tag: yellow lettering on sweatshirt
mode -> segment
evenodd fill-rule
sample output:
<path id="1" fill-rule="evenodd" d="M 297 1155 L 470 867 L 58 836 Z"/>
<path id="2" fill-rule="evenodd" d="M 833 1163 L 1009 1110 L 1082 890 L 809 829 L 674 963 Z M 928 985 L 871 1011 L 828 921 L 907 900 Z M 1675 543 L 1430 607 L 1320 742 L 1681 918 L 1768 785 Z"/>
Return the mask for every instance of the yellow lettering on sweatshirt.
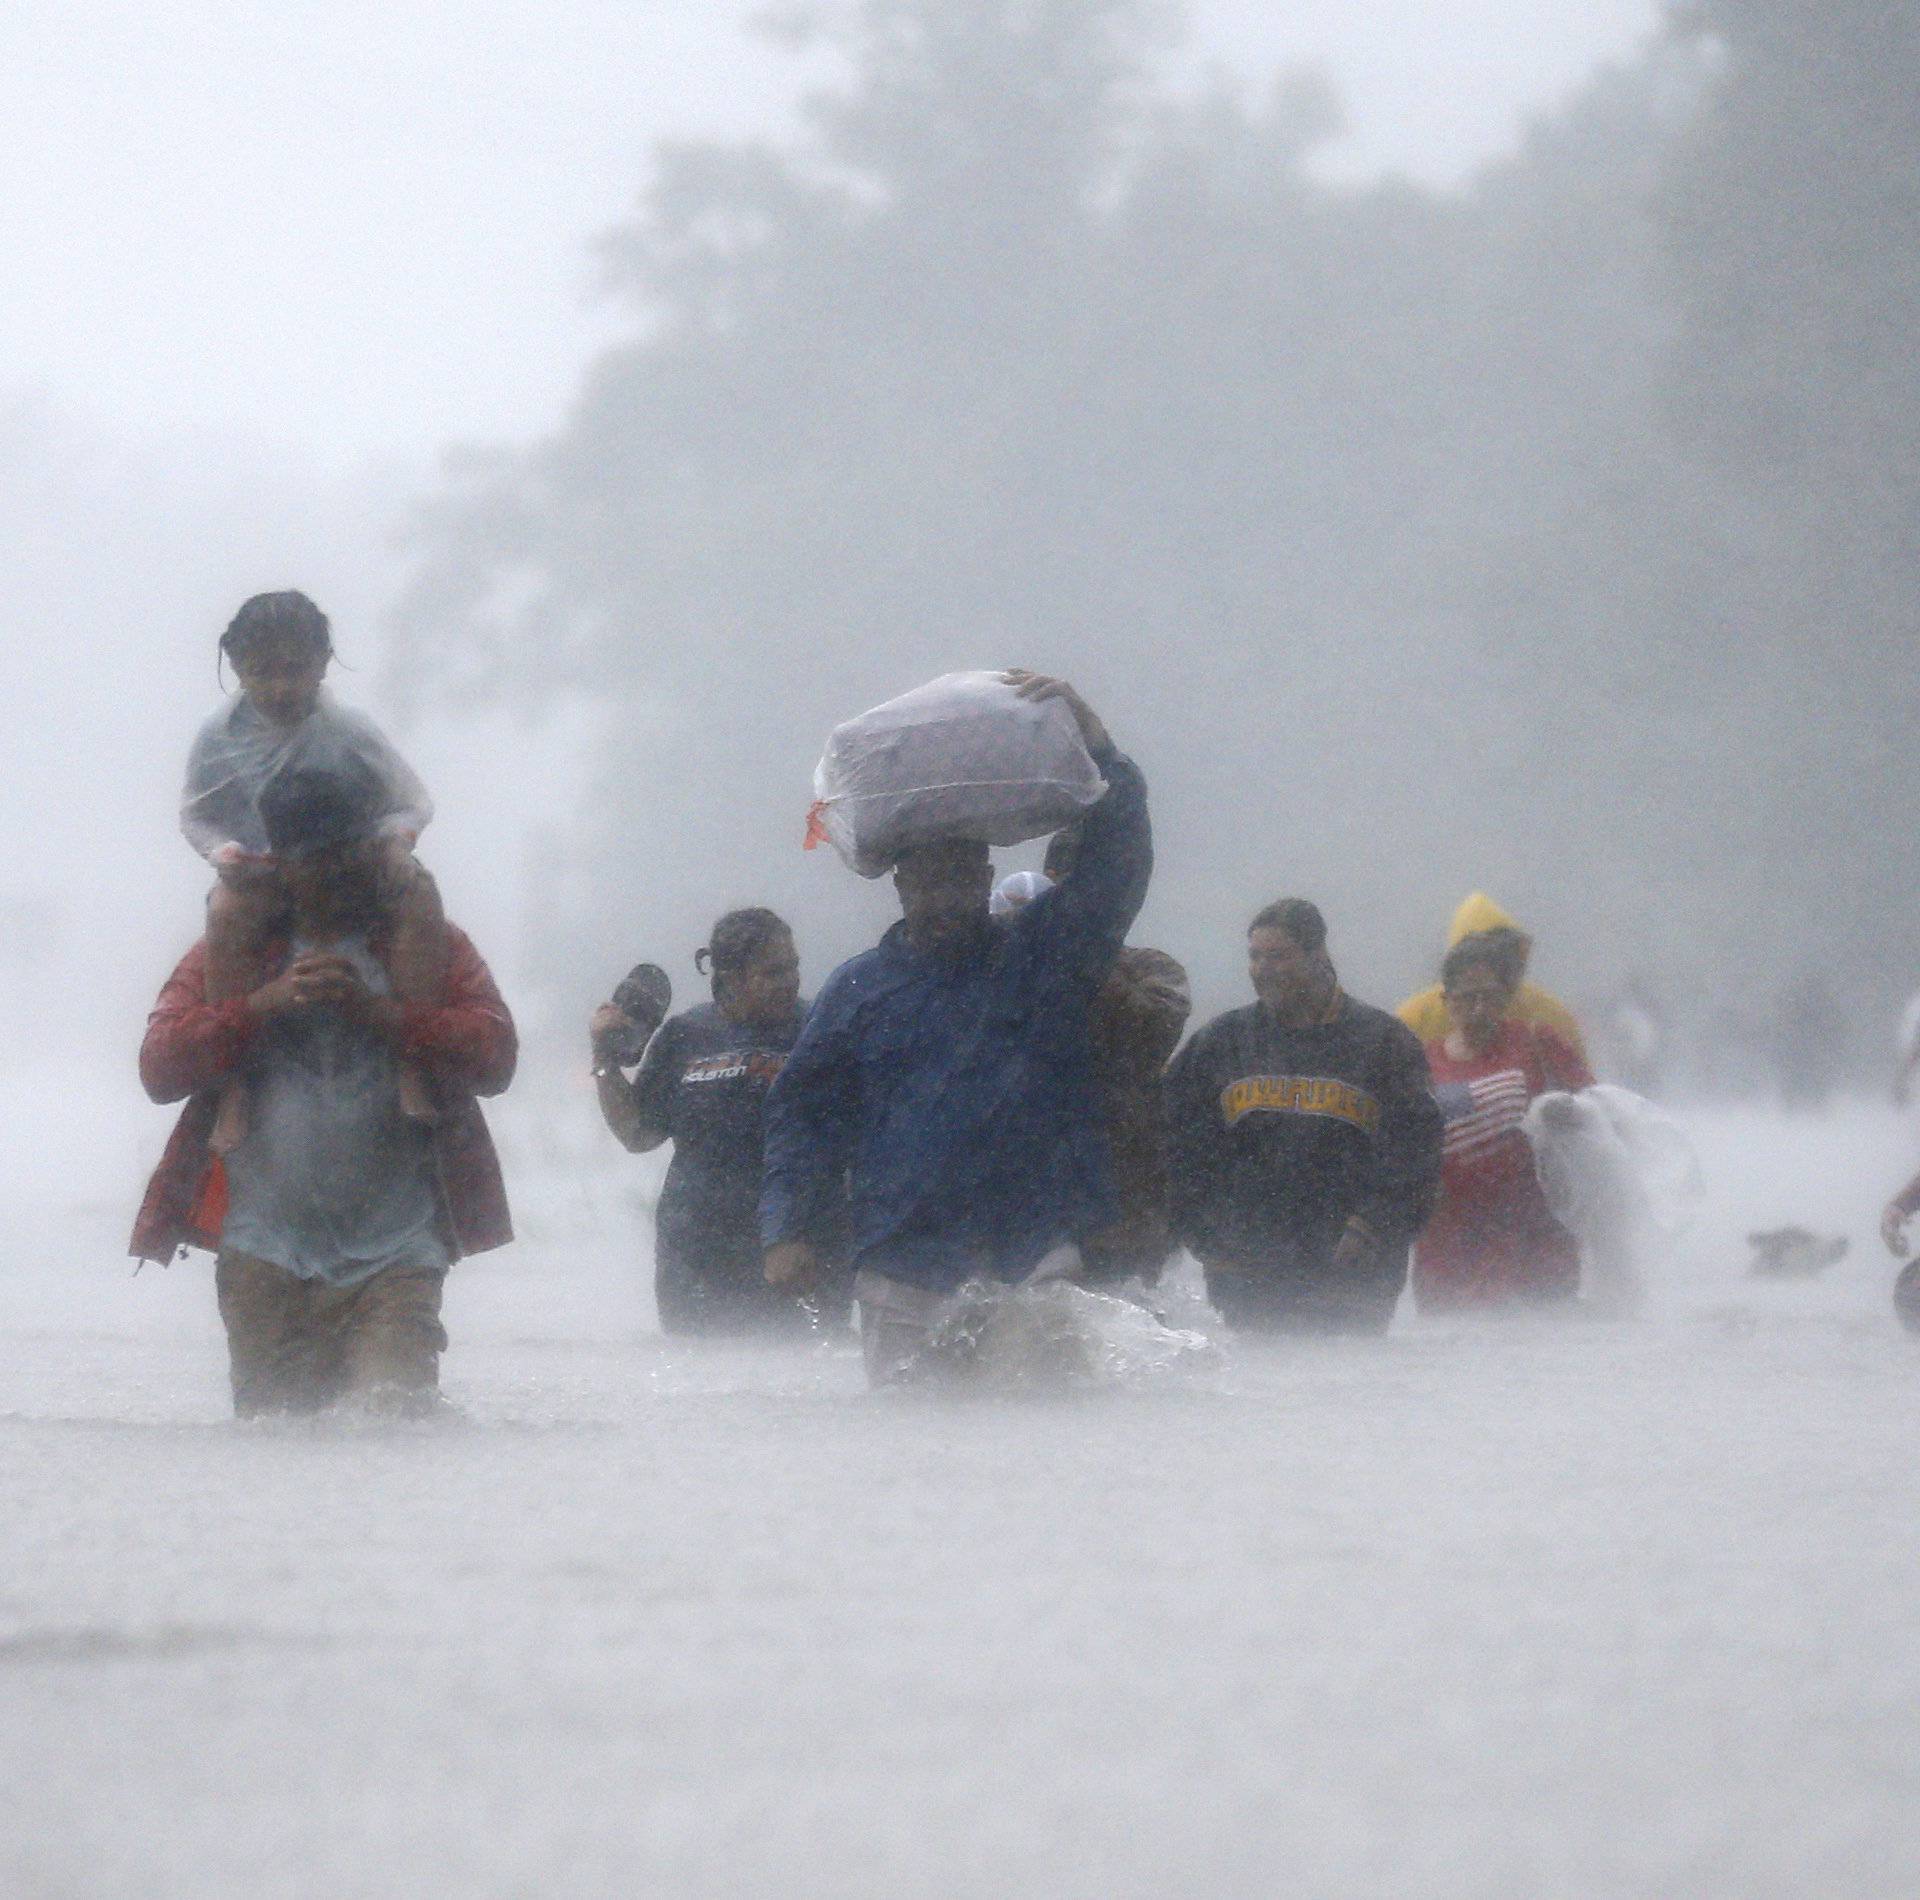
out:
<path id="1" fill-rule="evenodd" d="M 1225 1123 L 1229 1128 L 1250 1113 L 1276 1113 L 1321 1116 L 1344 1121 L 1370 1134 L 1377 1129 L 1381 1114 L 1379 1102 L 1371 1094 L 1346 1081 L 1324 1077 L 1260 1075 L 1238 1079 L 1223 1090 L 1220 1099 Z"/>

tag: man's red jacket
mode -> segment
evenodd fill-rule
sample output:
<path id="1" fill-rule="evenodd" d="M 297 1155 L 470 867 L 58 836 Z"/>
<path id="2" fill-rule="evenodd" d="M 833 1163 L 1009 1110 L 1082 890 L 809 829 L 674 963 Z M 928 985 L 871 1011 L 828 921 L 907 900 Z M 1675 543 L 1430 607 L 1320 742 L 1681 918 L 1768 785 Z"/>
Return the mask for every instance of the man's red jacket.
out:
<path id="1" fill-rule="evenodd" d="M 516 1068 L 517 1038 L 511 1017 L 483 960 L 463 932 L 449 925 L 450 955 L 443 999 L 433 1006 L 405 1006 L 401 1053 L 424 1070 L 440 1110 L 433 1132 L 436 1186 L 444 1238 L 454 1258 L 503 1245 L 513 1237 L 498 1158 L 476 1098 L 505 1090 Z M 209 1146 L 222 1084 L 238 1065 L 257 1028 L 243 997 L 212 1005 L 205 999 L 205 940 L 185 955 L 161 991 L 147 1027 L 139 1062 L 142 1085 L 157 1104 L 187 1099 L 140 1209 L 129 1249 L 136 1258 L 166 1263 L 184 1246 L 217 1250 L 228 1201 L 224 1168 Z M 286 946 L 274 947 L 271 968 L 285 963 Z"/>

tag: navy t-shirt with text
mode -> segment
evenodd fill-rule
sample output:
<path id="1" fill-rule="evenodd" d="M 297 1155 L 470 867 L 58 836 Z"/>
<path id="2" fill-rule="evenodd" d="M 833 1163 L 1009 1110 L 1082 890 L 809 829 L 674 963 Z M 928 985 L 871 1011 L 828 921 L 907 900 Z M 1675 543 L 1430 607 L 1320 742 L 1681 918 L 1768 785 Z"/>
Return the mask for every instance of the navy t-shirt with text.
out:
<path id="1" fill-rule="evenodd" d="M 798 1037 L 807 1006 L 803 1000 L 790 1022 L 775 1027 L 737 1025 L 714 1004 L 701 1005 L 669 1020 L 650 1042 L 634 1082 L 634 1101 L 647 1125 L 665 1130 L 675 1146 L 656 1216 L 657 1248 L 662 1255 L 700 1270 L 747 1273 L 757 1279 L 761 1257 L 757 1212 L 763 1160 L 763 1126 L 766 1095 Z"/>

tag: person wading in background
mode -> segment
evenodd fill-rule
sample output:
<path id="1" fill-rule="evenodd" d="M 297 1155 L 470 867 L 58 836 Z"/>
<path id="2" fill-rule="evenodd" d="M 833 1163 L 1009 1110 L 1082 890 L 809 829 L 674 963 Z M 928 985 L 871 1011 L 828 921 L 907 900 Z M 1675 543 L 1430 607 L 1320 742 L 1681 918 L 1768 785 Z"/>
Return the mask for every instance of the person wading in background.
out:
<path id="1" fill-rule="evenodd" d="M 1185 1030 L 1192 1009 L 1188 972 L 1169 954 L 1152 948 L 1124 947 L 1091 1006 L 1090 1027 L 1103 1124 L 1111 1156 L 1118 1213 L 1112 1225 L 1083 1241 L 1086 1282 L 1139 1277 L 1151 1285 L 1178 1248 L 1171 1205 L 1171 1175 L 1163 1073 Z M 1074 825 L 1054 835 L 1045 854 L 1044 875 L 1056 885 L 1071 878 L 1081 849 L 1081 826 Z"/>
<path id="2" fill-rule="evenodd" d="M 675 1148 L 656 1214 L 656 1300 L 663 1332 L 678 1334 L 805 1329 L 835 1307 L 844 1326 L 847 1297 L 825 1276 L 800 1299 L 795 1288 L 770 1286 L 764 1275 L 758 1221 L 766 1099 L 796 1040 L 808 1006 L 800 994 L 800 965 L 790 927 L 772 910 L 746 907 L 720 917 L 695 965 L 711 972 L 712 1001 L 669 1019 L 652 1038 L 631 1083 L 608 1052 L 609 1039 L 632 1024 L 615 1003 L 597 1009 L 590 1024 L 599 1106 L 609 1128 L 630 1152 L 646 1152 L 671 1139 Z"/>
<path id="3" fill-rule="evenodd" d="M 929 843 L 899 857 L 893 877 L 903 916 L 877 947 L 840 967 L 825 985 L 769 1098 L 761 1225 L 770 1282 L 804 1286 L 816 1273 L 823 1226 L 842 1180 L 848 1184 L 854 1285 L 870 1379 L 879 1385 L 922 1367 L 955 1291 L 974 1278 L 1011 1282 L 1080 1268 L 1079 1243 L 1111 1225 L 1116 1211 L 1088 1029 L 1088 1012 L 1144 899 L 1153 861 L 1144 780 L 1066 683 L 1019 672 L 1008 676 L 1025 696 L 1067 702 L 1109 789 L 1087 816 L 1075 875 L 1001 923 L 990 915 L 993 867 L 982 843 Z"/>
<path id="4" fill-rule="evenodd" d="M 1353 1000 L 1339 987 L 1320 910 L 1302 898 L 1270 904 L 1253 919 L 1248 936 L 1249 970 L 1257 1001 L 1219 1016 L 1194 1035 L 1167 1071 L 1167 1094 L 1174 1160 L 1174 1200 L 1181 1238 L 1204 1266 L 1209 1298 L 1235 1326 L 1304 1331 L 1377 1332 L 1386 1328 L 1405 1282 L 1407 1249 L 1431 1205 L 1439 1163 L 1441 1121 L 1427 1085 L 1426 1062 L 1412 1033 L 1385 1011 Z"/>
<path id="5" fill-rule="evenodd" d="M 350 756 L 333 768 L 284 768 L 260 793 L 260 818 L 288 900 L 285 934 L 264 947 L 264 974 L 245 995 L 209 1001 L 204 937 L 174 970 L 150 1018 L 140 1057 L 141 1080 L 155 1102 L 187 1101 L 137 1220 L 131 1252 L 164 1263 L 183 1245 L 217 1249 L 216 1291 L 228 1338 L 235 1413 L 309 1412 L 352 1394 L 374 1407 L 416 1414 L 437 1408 L 442 1283 L 453 1260 L 507 1243 L 512 1232 L 498 1164 L 476 1097 L 504 1091 L 516 1067 L 514 1024 L 472 942 L 450 925 L 439 994 L 431 1001 L 397 999 L 385 966 L 384 846 L 377 832 L 384 793 L 376 775 Z M 209 1145 L 223 1088 L 242 1075 L 250 1104 L 243 1135 L 223 1159 Z M 433 1101 L 430 1125 L 404 1112 L 399 1077 L 402 1062 L 414 1064 Z"/>
<path id="6" fill-rule="evenodd" d="M 1519 1023 L 1549 1032 L 1585 1063 L 1587 1055 L 1583 1033 L 1571 1010 L 1555 996 L 1525 978 L 1534 942 L 1502 908 L 1483 893 L 1474 892 L 1459 905 L 1451 921 L 1446 946 L 1449 951 L 1468 940 L 1482 941 L 1498 958 L 1498 966 L 1510 987 L 1509 1015 Z M 1406 999 L 1395 1012 L 1424 1047 L 1446 1036 L 1453 1026 L 1442 984 L 1435 984 Z"/>
<path id="7" fill-rule="evenodd" d="M 1446 1120 L 1440 1189 L 1435 1208 L 1415 1248 L 1412 1285 L 1422 1312 L 1505 1303 L 1572 1300 L 1580 1289 L 1579 1244 L 1550 1212 L 1522 1122 L 1533 1098 L 1552 1090 L 1578 1091 L 1594 1082 L 1583 1056 L 1550 1030 L 1520 1021 L 1514 1010 L 1511 963 L 1497 944 L 1469 936 L 1448 953 L 1441 978 L 1453 1028 L 1426 1046 L 1436 1099 Z"/>

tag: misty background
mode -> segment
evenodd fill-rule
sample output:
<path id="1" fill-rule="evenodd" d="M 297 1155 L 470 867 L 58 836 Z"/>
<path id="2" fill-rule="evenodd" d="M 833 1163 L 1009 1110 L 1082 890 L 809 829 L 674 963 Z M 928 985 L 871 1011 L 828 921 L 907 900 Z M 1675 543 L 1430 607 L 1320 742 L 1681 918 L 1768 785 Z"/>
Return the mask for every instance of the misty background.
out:
<path id="1" fill-rule="evenodd" d="M 1882 1208 L 1915 1164 L 1917 1112 L 1887 1106 L 1894 1011 L 1920 981 L 1909 786 L 1920 400 L 1920 9 L 1850 0 L 1192 0 L 888 0 L 815 7 L 678 0 L 11 0 L 0 12 L 0 708 L 0 1111 L 16 1173 L 0 1279 L 3 1892 L 123 1900 L 662 1894 L 696 1900 L 1310 1893 L 1331 1900 L 1920 1893 L 1915 1341 L 1893 1320 Z M 643 955 L 699 996 L 690 955 L 724 905 L 768 900 L 794 916 L 810 985 L 888 921 L 891 892 L 800 846 L 813 766 L 830 724 L 942 669 L 1011 661 L 1067 672 L 1148 772 L 1161 864 L 1138 934 L 1190 963 L 1201 1017 L 1244 997 L 1244 920 L 1282 890 L 1320 898 L 1352 989 L 1386 1003 L 1431 979 L 1454 904 L 1484 886 L 1538 933 L 1537 974 L 1604 1030 L 1609 1001 L 1638 980 L 1688 1044 L 1675 1091 L 1705 1196 L 1631 1324 L 1406 1315 L 1382 1342 L 1237 1337 L 1194 1383 L 1102 1358 L 1099 1388 L 923 1406 L 864 1400 L 851 1336 L 777 1347 L 664 1337 L 648 1281 L 659 1169 L 607 1134 L 585 1064 L 586 1012 Z M 133 1273 L 124 1236 L 172 1119 L 135 1081 L 145 1012 L 199 923 L 210 878 L 175 821 L 189 738 L 218 700 L 215 640 L 244 596 L 291 585 L 333 614 L 341 692 L 390 726 L 440 802 L 422 851 L 516 1007 L 527 1052 L 515 1089 L 489 1104 L 519 1238 L 449 1277 L 446 1426 L 340 1418 L 232 1427 L 212 1262 Z M 1783 998 L 1800 1010 L 1874 1095 L 1789 1115 L 1773 1099 Z M 1751 1236 L 1798 1236 L 1827 1272 L 1756 1277 Z"/>
<path id="2" fill-rule="evenodd" d="M 1895 1008 L 1917 981 L 1915 848 L 1903 824 L 1920 560 L 1913 347 L 1920 310 L 1920 28 L 1902 8 L 1709 0 L 1679 8 L 1521 1 L 1171 9 L 1112 0 L 899 0 L 787 10 L 757 29 L 708 7 L 484 4 L 451 36 L 428 6 L 59 8 L 33 0 L 0 25 L 12 297 L 0 318 L 0 471 L 10 623 L 0 662 L 14 730 L 0 895 L 14 1047 L 83 1049 L 129 1070 L 146 1002 L 196 925 L 207 877 L 174 828 L 178 776 L 193 726 L 215 702 L 214 640 L 246 593 L 300 585 L 335 618 L 342 694 L 388 719 L 440 802 L 422 851 L 546 1050 L 574 1057 L 586 1009 L 636 957 L 658 957 L 692 996 L 691 952 L 723 907 L 769 901 L 796 921 L 810 985 L 879 931 L 891 896 L 799 847 L 812 767 L 831 724 L 940 670 L 1016 662 L 1072 676 L 1149 774 L 1161 861 L 1137 935 L 1190 963 L 1203 1013 L 1238 999 L 1244 918 L 1283 890 L 1322 902 L 1349 985 L 1384 1003 L 1431 979 L 1453 904 L 1481 886 L 1537 932 L 1539 977 L 1592 1011 L 1639 978 L 1689 1027 L 1709 1081 L 1739 1070 L 1714 1052 L 1763 1046 L 1779 997 L 1809 971 L 1833 985 L 1856 1063 L 1877 1079 Z"/>

